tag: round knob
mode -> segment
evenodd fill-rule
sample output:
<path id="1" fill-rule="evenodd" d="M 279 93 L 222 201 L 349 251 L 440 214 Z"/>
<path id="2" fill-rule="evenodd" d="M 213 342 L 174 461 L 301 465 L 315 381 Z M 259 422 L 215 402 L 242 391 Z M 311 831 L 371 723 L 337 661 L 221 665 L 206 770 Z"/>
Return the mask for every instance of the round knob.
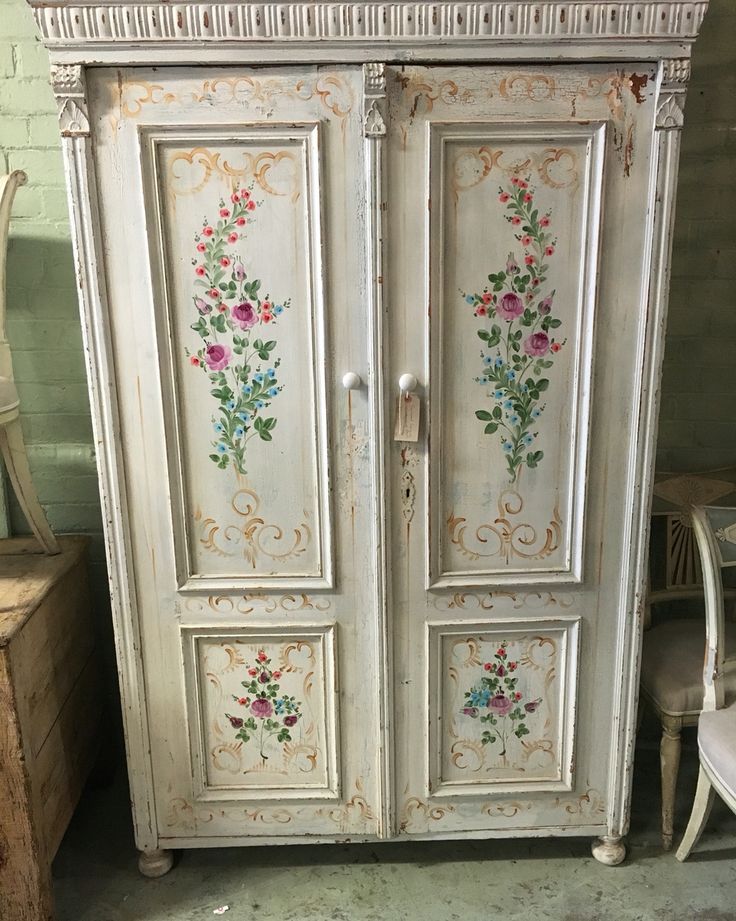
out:
<path id="1" fill-rule="evenodd" d="M 351 371 L 344 374 L 342 380 L 343 387 L 347 390 L 355 390 L 359 389 L 362 383 L 361 378 L 357 373 Z"/>
<path id="2" fill-rule="evenodd" d="M 399 387 L 402 393 L 410 393 L 416 390 L 418 383 L 416 376 L 410 373 L 403 373 L 399 379 Z"/>

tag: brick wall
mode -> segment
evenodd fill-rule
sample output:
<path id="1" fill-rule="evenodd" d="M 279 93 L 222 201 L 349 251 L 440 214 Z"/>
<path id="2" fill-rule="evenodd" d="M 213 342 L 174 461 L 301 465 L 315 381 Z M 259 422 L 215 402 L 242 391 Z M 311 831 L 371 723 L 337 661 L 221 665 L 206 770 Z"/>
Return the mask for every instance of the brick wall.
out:
<path id="1" fill-rule="evenodd" d="M 68 225 L 54 102 L 48 83 L 47 55 L 36 39 L 31 13 L 24 0 L 1 0 L 0 17 L 0 169 L 25 168 L 31 184 L 18 192 L 8 265 L 9 325 L 31 463 L 39 493 L 55 529 L 89 531 L 96 537 L 92 555 L 100 578 L 103 570 L 99 510 Z M 736 462 L 736 364 L 730 344 L 736 337 L 736 313 L 733 294 L 736 281 L 736 184 L 732 177 L 736 147 L 736 6 L 728 0 L 713 0 L 694 57 L 683 149 L 673 267 L 670 320 L 666 351 L 658 461 L 661 469 L 700 469 Z M 27 530 L 17 510 L 11 508 L 12 525 L 16 531 Z"/>

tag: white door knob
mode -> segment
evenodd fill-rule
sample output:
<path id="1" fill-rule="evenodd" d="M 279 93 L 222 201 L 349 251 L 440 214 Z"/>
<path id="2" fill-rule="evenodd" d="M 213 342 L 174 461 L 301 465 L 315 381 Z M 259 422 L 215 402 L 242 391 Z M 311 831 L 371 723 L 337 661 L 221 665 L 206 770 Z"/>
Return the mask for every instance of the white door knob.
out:
<path id="1" fill-rule="evenodd" d="M 361 377 L 356 373 L 351 371 L 344 374 L 342 380 L 343 387 L 347 390 L 356 390 L 360 388 L 362 383 Z"/>
<path id="2" fill-rule="evenodd" d="M 418 383 L 416 376 L 410 373 L 403 373 L 399 379 L 399 387 L 402 393 L 410 393 L 416 390 Z"/>

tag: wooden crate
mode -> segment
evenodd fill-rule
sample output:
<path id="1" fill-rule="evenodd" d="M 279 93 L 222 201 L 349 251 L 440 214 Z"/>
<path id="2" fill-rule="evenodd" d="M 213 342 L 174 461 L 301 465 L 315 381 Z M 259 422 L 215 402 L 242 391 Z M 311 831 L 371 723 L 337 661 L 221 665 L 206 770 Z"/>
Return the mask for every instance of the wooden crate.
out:
<path id="1" fill-rule="evenodd" d="M 42 555 L 33 539 L 0 540 L 0 921 L 46 921 L 53 917 L 52 887 L 50 867 L 96 755 L 102 700 L 95 637 L 86 570 L 86 537 L 64 537 L 59 540 L 63 551 L 57 556 Z"/>

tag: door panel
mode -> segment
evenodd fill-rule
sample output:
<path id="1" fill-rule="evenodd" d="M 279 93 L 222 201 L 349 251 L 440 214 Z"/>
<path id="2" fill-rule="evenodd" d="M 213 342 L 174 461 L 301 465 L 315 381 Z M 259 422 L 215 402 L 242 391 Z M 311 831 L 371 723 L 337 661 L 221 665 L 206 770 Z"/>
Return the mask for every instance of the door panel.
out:
<path id="1" fill-rule="evenodd" d="M 158 830 L 162 841 L 228 838 L 281 840 L 286 837 L 375 836 L 379 831 L 377 693 L 363 677 L 376 670 L 375 544 L 370 444 L 372 433 L 366 390 L 344 391 L 338 382 L 347 369 L 369 380 L 363 209 L 364 205 L 359 70 L 298 67 L 243 71 L 191 69 L 92 73 L 90 82 L 99 182 L 105 190 L 102 224 L 133 537 L 138 614 L 141 628 Z"/>
<path id="2" fill-rule="evenodd" d="M 609 805 L 609 767 L 621 673 L 617 637 L 630 612 L 623 609 L 625 560 L 630 523 L 632 445 L 645 331 L 647 258 L 653 163 L 650 139 L 653 133 L 655 72 L 648 64 L 626 73 L 602 65 L 532 69 L 410 66 L 388 70 L 388 288 L 391 385 L 406 371 L 418 377 L 422 419 L 419 441 L 390 446 L 397 822 L 400 834 L 512 834 L 529 828 L 591 832 L 604 826 Z"/>

